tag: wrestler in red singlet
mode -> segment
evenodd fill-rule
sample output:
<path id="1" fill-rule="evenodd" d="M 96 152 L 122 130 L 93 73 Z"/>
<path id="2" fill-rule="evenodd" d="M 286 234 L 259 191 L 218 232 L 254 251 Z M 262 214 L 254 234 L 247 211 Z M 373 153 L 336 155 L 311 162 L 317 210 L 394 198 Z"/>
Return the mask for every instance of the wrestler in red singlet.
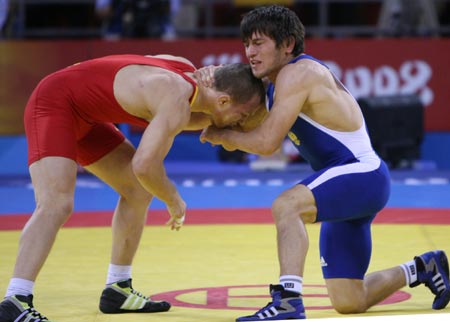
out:
<path id="1" fill-rule="evenodd" d="M 149 122 L 126 112 L 119 104 L 114 96 L 113 85 L 116 73 L 125 66 L 135 64 L 161 67 L 180 75 L 193 85 L 195 94 L 197 84 L 183 73 L 194 72 L 195 68 L 182 62 L 138 55 L 114 55 L 90 60 L 70 66 L 47 76 L 41 81 L 33 92 L 26 106 L 24 118 L 25 128 L 28 141 L 28 165 L 42 158 L 49 156 L 60 156 L 75 160 L 83 166 L 88 165 L 98 160 L 124 141 L 124 135 L 115 127 L 113 123 L 126 123 L 145 127 Z"/>

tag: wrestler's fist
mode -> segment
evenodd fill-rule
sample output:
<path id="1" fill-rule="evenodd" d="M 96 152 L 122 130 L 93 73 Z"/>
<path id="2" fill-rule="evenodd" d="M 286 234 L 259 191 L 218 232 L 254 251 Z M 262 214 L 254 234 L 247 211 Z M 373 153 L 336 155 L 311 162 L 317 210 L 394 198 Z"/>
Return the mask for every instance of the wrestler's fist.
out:
<path id="1" fill-rule="evenodd" d="M 170 219 L 165 224 L 171 226 L 171 230 L 179 230 L 183 224 L 185 219 L 186 208 L 186 204 L 180 197 L 179 200 L 169 205 L 168 203 L 167 208 L 167 209 L 170 215 Z"/>
<path id="2" fill-rule="evenodd" d="M 231 130 L 227 129 L 220 129 L 213 126 L 209 126 L 209 127 L 203 130 L 200 136 L 200 141 L 203 143 L 209 142 L 212 146 L 218 145 L 222 145 L 223 148 L 228 151 L 233 151 L 237 149 L 237 147 L 233 145 L 229 142 L 226 139 L 226 132 Z"/>

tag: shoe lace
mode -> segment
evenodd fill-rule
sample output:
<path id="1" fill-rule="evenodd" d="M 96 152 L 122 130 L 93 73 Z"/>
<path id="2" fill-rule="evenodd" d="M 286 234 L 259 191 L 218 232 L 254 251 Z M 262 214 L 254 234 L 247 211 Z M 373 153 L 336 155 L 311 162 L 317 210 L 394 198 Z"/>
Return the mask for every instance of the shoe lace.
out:
<path id="1" fill-rule="evenodd" d="M 131 293 L 146 300 L 150 300 L 148 299 L 150 298 L 137 291 L 132 288 L 131 289 Z"/>
<path id="2" fill-rule="evenodd" d="M 35 322 L 44 321 L 49 321 L 46 317 L 37 311 L 34 307 L 30 307 L 23 312 L 17 321 L 20 321 L 20 318 L 26 316 L 31 316 L 33 319 L 30 321 L 37 321 Z M 28 321 L 27 319 L 26 321 Z"/>

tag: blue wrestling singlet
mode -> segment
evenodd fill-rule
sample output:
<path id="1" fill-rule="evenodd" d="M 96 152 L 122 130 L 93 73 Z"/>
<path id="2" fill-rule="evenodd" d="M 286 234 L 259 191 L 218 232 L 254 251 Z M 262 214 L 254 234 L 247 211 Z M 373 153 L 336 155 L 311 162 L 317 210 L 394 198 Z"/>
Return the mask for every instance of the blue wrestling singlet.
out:
<path id="1" fill-rule="evenodd" d="M 290 130 L 288 136 L 301 155 L 311 166 L 316 172 L 300 182 L 311 190 L 315 198 L 317 207 L 317 221 L 321 222 L 320 245 L 320 259 L 324 278 L 350 278 L 363 279 L 369 264 L 372 248 L 370 226 L 372 221 L 378 212 L 384 207 L 388 200 L 390 192 L 390 178 L 387 166 L 374 151 L 364 121 L 360 129 L 352 132 L 342 132 L 329 129 L 316 122 L 301 112 Z M 267 91 L 269 110 L 274 103 L 274 85 L 270 84 Z M 294 59 L 289 63 L 294 63 L 301 59 L 309 59 L 317 62 L 328 68 L 324 63 L 308 55 L 302 54 Z M 351 95 L 342 83 L 333 75 L 335 79 L 346 92 Z"/>

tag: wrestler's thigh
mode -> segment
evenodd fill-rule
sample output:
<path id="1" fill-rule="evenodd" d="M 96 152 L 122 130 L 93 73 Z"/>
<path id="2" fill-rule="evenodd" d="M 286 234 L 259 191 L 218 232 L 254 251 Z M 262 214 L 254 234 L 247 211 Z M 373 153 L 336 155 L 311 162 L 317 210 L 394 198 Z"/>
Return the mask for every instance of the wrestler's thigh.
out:
<path id="1" fill-rule="evenodd" d="M 92 173 L 109 185 L 120 194 L 125 195 L 132 193 L 130 192 L 136 193 L 137 190 L 141 190 L 144 194 L 146 193 L 134 174 L 131 163 L 135 152 L 134 146 L 127 140 L 125 140 L 112 150 L 97 161 L 85 167 L 88 171 Z"/>
<path id="2" fill-rule="evenodd" d="M 317 211 L 315 199 L 313 194 L 309 188 L 302 184 L 298 184 L 287 190 L 281 193 L 275 200 L 272 206 L 272 211 L 276 220 L 279 214 L 284 217 L 287 215 L 297 216 L 299 214 L 301 215 L 303 222 L 312 223 L 316 221 L 316 217 Z"/>
<path id="3" fill-rule="evenodd" d="M 55 206 L 59 201 L 66 200 L 72 200 L 74 192 L 77 172 L 77 166 L 76 162 L 68 158 L 62 157 L 45 157 L 30 165 L 29 170 L 34 190 L 36 201 L 41 205 L 51 205 Z"/>
<path id="4" fill-rule="evenodd" d="M 77 142 L 78 162 L 86 169 L 101 179 L 119 193 L 123 195 L 129 194 L 141 186 L 138 182 L 131 168 L 131 161 L 134 155 L 135 151 L 134 147 L 117 128 L 113 123 L 100 123 L 91 127 L 89 131 L 82 139 Z"/>
<path id="5" fill-rule="evenodd" d="M 379 212 L 385 205 L 388 199 L 390 190 L 390 184 L 389 177 L 384 174 L 384 166 L 364 172 L 366 166 L 356 163 L 321 170 L 302 181 L 302 183 L 308 186 L 314 195 L 317 207 L 317 221 L 341 221 L 367 217 Z"/>
<path id="6" fill-rule="evenodd" d="M 370 226 L 374 216 L 348 221 L 324 222 L 321 225 L 319 249 L 320 247 L 320 258 L 324 279 L 333 278 L 363 279 L 365 275 L 369 265 L 372 249 L 371 228 Z"/>
<path id="7" fill-rule="evenodd" d="M 28 164 L 30 165 L 37 161 L 47 157 L 59 156 L 74 160 L 76 160 L 76 128 L 72 113 L 67 107 L 61 106 L 59 109 L 53 106 L 35 106 L 29 103 L 25 111 L 24 122 L 26 133 L 28 149 Z"/>
<path id="8" fill-rule="evenodd" d="M 85 167 L 98 161 L 111 152 L 125 140 L 125 136 L 121 133 L 115 125 L 111 123 L 97 123 L 84 128 L 85 132 L 83 136 L 77 142 L 77 160 L 79 164 Z"/>

